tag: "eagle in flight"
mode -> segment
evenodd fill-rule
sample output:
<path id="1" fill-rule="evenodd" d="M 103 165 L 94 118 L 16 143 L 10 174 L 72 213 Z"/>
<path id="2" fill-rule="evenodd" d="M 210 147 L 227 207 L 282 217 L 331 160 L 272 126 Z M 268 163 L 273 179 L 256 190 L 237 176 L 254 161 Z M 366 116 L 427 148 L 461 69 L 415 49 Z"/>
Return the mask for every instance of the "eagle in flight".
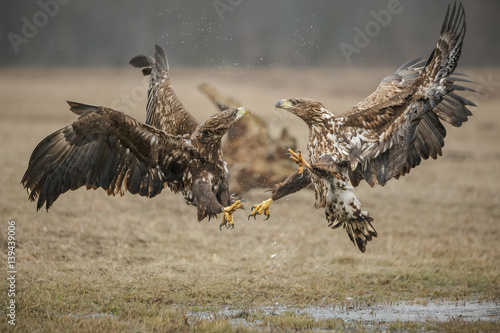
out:
<path id="1" fill-rule="evenodd" d="M 462 77 L 450 77 L 456 67 L 461 51 L 466 29 L 464 6 L 454 4 L 452 11 L 448 8 L 436 47 L 427 60 L 416 59 L 405 63 L 392 75 L 384 78 L 373 93 L 343 114 L 336 116 L 319 102 L 303 98 L 294 98 L 278 101 L 275 107 L 293 113 L 304 121 L 309 127 L 308 153 L 310 161 L 305 161 L 300 154 L 288 149 L 291 159 L 299 164 L 299 170 L 277 186 L 272 193 L 271 198 L 253 207 L 249 217 L 264 214 L 269 218 L 269 207 L 272 202 L 282 197 L 300 190 L 312 183 L 315 190 L 316 208 L 324 207 L 327 221 L 332 228 L 343 227 L 354 244 L 364 253 L 368 241 L 378 234 L 372 225 L 373 219 L 361 206 L 353 191 L 363 179 L 371 186 L 386 184 L 391 178 L 398 178 L 408 173 L 424 159 L 431 157 L 435 160 L 442 152 L 446 131 L 441 122 L 445 121 L 458 128 L 472 115 L 466 106 L 475 106 L 472 102 L 458 95 L 456 91 L 471 90 L 455 82 L 470 82 Z"/>
<path id="2" fill-rule="evenodd" d="M 232 212 L 242 207 L 241 202 L 231 195 L 228 186 L 229 174 L 225 163 L 222 158 L 221 145 L 222 137 L 237 120 L 250 112 L 244 107 L 230 109 L 216 114 L 200 125 L 179 103 L 174 95 L 155 94 L 169 84 L 166 75 L 166 59 L 161 49 L 157 46 L 156 61 L 152 60 L 150 71 L 154 82 L 154 94 L 150 93 L 148 101 L 148 112 L 152 104 L 163 110 L 171 110 L 161 129 L 138 121 L 122 112 L 105 107 L 69 102 L 71 111 L 80 116 L 78 120 L 43 139 L 33 151 L 26 171 L 21 182 L 28 191 L 31 202 L 38 198 L 37 211 L 45 205 L 47 210 L 61 194 L 84 186 L 88 189 L 103 188 L 110 196 L 127 192 L 153 198 L 168 185 L 173 192 L 181 192 L 187 204 L 196 206 L 199 222 L 206 217 L 212 218 L 223 212 L 224 216 L 220 226 L 234 227 Z M 137 56 L 137 61 L 151 61 L 151 56 Z M 154 115 L 148 113 L 149 123 L 154 122 Z"/>
<path id="3" fill-rule="evenodd" d="M 226 160 L 233 176 L 230 180 L 230 187 L 232 191 L 238 194 L 255 187 L 264 187 L 276 184 L 284 180 L 289 173 L 294 171 L 287 158 L 276 157 L 276 153 L 283 144 L 294 145 L 294 138 L 289 137 L 286 131 L 283 131 L 280 140 L 275 140 L 270 136 L 263 120 L 255 116 L 243 119 L 230 128 L 221 149 L 226 153 Z M 141 68 L 144 75 L 150 75 L 150 82 L 148 93 L 146 124 L 164 131 L 181 135 L 190 134 L 195 130 L 198 123 L 185 107 L 176 94 L 170 82 L 168 60 L 162 47 L 156 46 L 156 54 L 155 58 L 148 55 L 140 55 L 133 58 L 130 63 L 133 67 Z M 202 91 L 206 93 L 213 102 L 223 111 L 229 108 L 234 108 L 241 104 L 231 98 L 224 98 L 208 85 L 203 85 Z M 258 156 L 267 155 L 265 159 L 259 160 Z M 282 143 L 278 146 L 278 141 Z"/>

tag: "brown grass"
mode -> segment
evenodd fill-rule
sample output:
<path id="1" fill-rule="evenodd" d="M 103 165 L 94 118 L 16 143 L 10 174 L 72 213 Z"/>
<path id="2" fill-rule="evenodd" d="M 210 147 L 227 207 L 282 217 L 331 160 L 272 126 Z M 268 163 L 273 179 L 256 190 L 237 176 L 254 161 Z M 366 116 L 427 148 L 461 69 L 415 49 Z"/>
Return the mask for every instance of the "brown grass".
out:
<path id="1" fill-rule="evenodd" d="M 499 92 L 483 100 L 470 121 L 458 129 L 449 127 L 444 156 L 436 161 L 426 161 L 409 175 L 382 188 L 359 187 L 356 195 L 374 218 L 379 235 L 368 247 L 365 254 L 358 253 L 343 230 L 329 230 L 322 211 L 313 209 L 314 194 L 306 190 L 274 203 L 270 221 L 246 220 L 250 206 L 267 198 L 263 188 L 246 194 L 246 210 L 235 213 L 235 229 L 219 231 L 217 221 L 196 223 L 196 209 L 185 205 L 181 197 L 167 191 L 152 200 L 128 194 L 118 198 L 107 197 L 103 191 L 80 190 L 61 196 L 49 212 L 37 212 L 19 183 L 35 145 L 47 135 L 76 119 L 64 103 L 66 99 L 92 104 L 109 105 L 123 94 L 131 92 L 143 83 L 139 72 L 125 68 L 121 69 L 81 70 L 1 69 L 0 92 L 2 107 L 0 114 L 0 185 L 1 204 L 0 239 L 3 245 L 0 260 L 6 262 L 5 246 L 8 219 L 17 221 L 17 330 L 22 331 L 163 331 L 170 330 L 231 331 L 234 327 L 227 318 L 196 319 L 188 314 L 199 309 L 215 310 L 227 306 L 244 309 L 277 304 L 297 307 L 343 304 L 349 296 L 355 304 L 391 303 L 403 300 L 418 302 L 437 300 L 500 300 L 500 195 L 498 190 L 500 174 L 500 118 L 498 114 Z M 201 120 L 216 111 L 195 88 L 200 82 L 209 81 L 225 93 L 232 95 L 267 120 L 277 136 L 285 124 L 299 140 L 299 149 L 305 150 L 308 129 L 301 121 L 272 109 L 277 100 L 295 96 L 310 97 L 321 101 L 336 113 L 340 113 L 370 93 L 381 78 L 393 70 L 251 70 L 172 69 L 173 85 L 187 107 Z M 314 329 L 309 319 L 291 313 L 278 319 L 263 318 L 260 329 Z M 144 119 L 145 99 L 128 112 L 137 119 Z M 473 76 L 492 74 L 494 79 L 500 77 L 500 70 L 464 70 Z M 453 331 L 455 327 L 479 327 L 470 324 L 459 326 L 452 321 L 437 330 Z M 330 320 L 320 327 L 339 329 L 345 324 Z M 0 318 L 0 330 L 10 328 L 2 311 Z M 407 324 L 406 330 L 425 329 L 421 324 Z M 487 330 L 500 329 L 498 325 L 483 322 Z M 2 291 L 1 307 L 4 312 L 7 299 Z M 97 318 L 93 314 L 109 314 Z"/>

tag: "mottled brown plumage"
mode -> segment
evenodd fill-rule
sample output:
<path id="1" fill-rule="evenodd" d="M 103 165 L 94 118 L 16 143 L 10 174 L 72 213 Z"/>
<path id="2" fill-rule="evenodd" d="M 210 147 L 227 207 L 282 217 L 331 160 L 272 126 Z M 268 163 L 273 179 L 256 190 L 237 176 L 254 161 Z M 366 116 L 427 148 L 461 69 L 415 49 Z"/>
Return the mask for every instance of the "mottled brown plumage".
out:
<path id="1" fill-rule="evenodd" d="M 279 152 L 283 145 L 295 146 L 294 140 L 285 129 L 280 139 L 275 140 L 270 136 L 263 120 L 254 116 L 243 119 L 237 123 L 229 130 L 223 148 L 229 168 L 233 174 L 230 180 L 231 189 L 239 195 L 252 188 L 259 187 L 269 187 L 284 180 L 288 174 L 294 170 L 293 164 Z M 169 67 L 165 52 L 161 47 L 156 46 L 155 58 L 145 54 L 136 56 L 130 61 L 131 65 L 142 69 L 144 75 L 150 75 L 150 85 L 148 91 L 147 114 L 146 123 L 167 132 L 177 134 L 191 134 L 197 126 L 197 122 L 186 109 L 175 93 L 169 78 Z M 199 88 L 218 106 L 221 111 L 241 105 L 231 98 L 224 98 L 209 86 L 204 85 Z M 181 128 L 176 124 L 184 124 Z M 262 159 L 263 154 L 266 158 Z"/>
<path id="2" fill-rule="evenodd" d="M 129 63 L 134 67 L 143 68 L 143 75 L 150 75 L 150 84 L 148 90 L 148 94 L 146 123 L 168 133 L 175 135 L 191 134 L 199 124 L 197 120 L 192 116 L 179 99 L 172 87 L 169 77 L 169 67 L 167 58 L 165 52 L 160 46 L 155 45 L 155 58 L 145 54 L 134 57 Z"/>
<path id="3" fill-rule="evenodd" d="M 307 99 L 292 99 L 279 101 L 275 106 L 299 116 L 309 127 L 309 137 L 308 148 L 310 165 L 303 176 L 294 174 L 273 192 L 272 201 L 299 190 L 308 184 L 303 178 L 310 179 L 315 188 L 316 207 L 324 207 L 327 219 L 332 229 L 343 225 L 354 244 L 364 253 L 367 242 L 378 235 L 371 223 L 373 220 L 366 211 L 361 210 L 361 205 L 352 190 L 363 180 L 372 186 L 385 184 L 392 178 L 398 178 L 408 173 L 424 159 L 441 155 L 446 133 L 441 121 L 447 122 L 454 126 L 460 126 L 471 114 L 466 106 L 474 104 L 454 92 L 466 89 L 455 82 L 467 80 L 449 76 L 454 72 L 460 55 L 466 28 L 464 11 L 461 4 L 447 12 L 436 47 L 427 61 L 415 60 L 406 63 L 391 76 L 385 78 L 371 95 L 340 116 L 335 116 L 320 103 Z M 254 206 L 253 216 L 264 212 L 269 214 L 269 203 Z M 303 167 L 307 163 L 290 149 L 291 157 Z"/>
<path id="4" fill-rule="evenodd" d="M 232 226 L 232 212 L 242 206 L 230 196 L 228 184 L 228 172 L 220 150 L 222 137 L 233 123 L 248 112 L 246 108 L 231 109 L 213 116 L 204 123 L 197 126 L 192 135 L 174 135 L 142 123 L 119 111 L 103 107 L 68 102 L 72 111 L 80 116 L 75 122 L 53 133 L 40 142 L 31 155 L 28 167 L 21 182 L 28 191 L 30 200 L 34 201 L 38 197 L 37 210 L 45 205 L 47 210 L 60 195 L 70 190 L 75 190 L 83 186 L 89 189 L 103 188 L 109 195 L 123 195 L 126 191 L 148 197 L 153 197 L 160 193 L 166 185 L 175 184 L 171 189 L 181 192 L 186 202 L 197 207 L 199 220 L 224 213 L 223 225 Z"/>

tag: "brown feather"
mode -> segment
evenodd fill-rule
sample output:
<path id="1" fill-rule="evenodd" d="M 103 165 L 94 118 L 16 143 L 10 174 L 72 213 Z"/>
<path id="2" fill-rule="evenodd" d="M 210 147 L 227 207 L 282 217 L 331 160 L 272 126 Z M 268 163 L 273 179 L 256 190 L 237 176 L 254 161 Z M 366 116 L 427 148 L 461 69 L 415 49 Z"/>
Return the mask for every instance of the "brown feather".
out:
<path id="1" fill-rule="evenodd" d="M 312 166 L 329 155 L 329 160 L 336 168 L 328 168 L 341 174 L 340 179 L 331 177 L 323 168 L 311 170 L 311 179 L 315 187 L 316 207 L 324 207 L 329 225 L 334 228 L 342 225 L 346 230 L 351 240 L 361 251 L 365 250 L 366 243 L 378 235 L 371 224 L 373 220 L 368 213 L 361 210 L 361 205 L 353 193 L 351 185 L 357 186 L 363 179 L 372 186 L 385 184 L 392 178 L 399 178 L 421 163 L 421 159 L 436 158 L 442 153 L 446 131 L 440 120 L 448 122 L 454 126 L 460 126 L 471 114 L 466 106 L 474 104 L 459 95 L 455 92 L 472 89 L 455 84 L 455 80 L 467 83 L 467 79 L 457 79 L 449 76 L 454 72 L 460 55 L 465 33 L 465 16 L 462 4 L 447 12 L 436 47 L 426 61 L 418 59 L 405 63 L 392 75 L 385 78 L 373 93 L 343 114 L 336 117 L 319 102 L 301 98 L 280 101 L 275 105 L 296 115 L 306 122 L 309 127 L 309 136 L 308 151 Z M 349 178 L 350 182 L 343 180 Z"/>
<path id="2" fill-rule="evenodd" d="M 191 134 L 199 124 L 195 118 L 188 111 L 177 96 L 170 83 L 168 62 L 164 51 L 160 46 L 155 45 L 155 59 L 147 55 L 140 55 L 133 58 L 129 63 L 135 67 L 147 69 L 143 74 L 150 75 L 150 84 L 148 90 L 148 94 L 146 124 L 153 126 L 165 132 L 175 135 Z"/>
<path id="3" fill-rule="evenodd" d="M 37 210 L 44 206 L 48 209 L 61 194 L 84 186 L 88 189 L 103 188 L 108 195 L 123 195 L 126 191 L 148 197 L 155 197 L 171 180 L 176 191 L 182 190 L 187 202 L 198 207 L 199 216 L 214 216 L 220 213 L 223 206 L 229 204 L 232 199 L 227 185 L 228 177 L 220 153 L 220 140 L 229 127 L 241 116 L 240 111 L 231 109 L 212 117 L 204 124 L 197 127 L 195 132 L 211 132 L 210 140 L 202 139 L 196 135 L 175 136 L 145 124 L 141 123 L 121 112 L 106 108 L 69 102 L 72 111 L 80 115 L 78 120 L 48 136 L 38 144 L 31 156 L 28 167 L 21 182 L 28 191 L 30 200 L 35 201 L 38 197 Z M 193 191 L 191 185 L 200 181 L 209 184 L 209 190 Z"/>

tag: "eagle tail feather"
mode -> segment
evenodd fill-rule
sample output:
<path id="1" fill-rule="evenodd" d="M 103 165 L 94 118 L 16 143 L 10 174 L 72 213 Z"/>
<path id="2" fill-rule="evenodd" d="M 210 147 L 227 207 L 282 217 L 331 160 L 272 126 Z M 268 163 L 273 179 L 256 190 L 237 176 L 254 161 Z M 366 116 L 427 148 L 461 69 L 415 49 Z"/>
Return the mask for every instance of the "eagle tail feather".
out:
<path id="1" fill-rule="evenodd" d="M 329 223 L 329 227 L 336 229 L 342 226 L 346 231 L 350 239 L 353 243 L 361 252 L 365 252 L 367 243 L 379 235 L 371 223 L 375 220 L 369 216 L 368 212 L 360 210 L 362 206 L 350 188 L 343 186 L 334 186 L 333 191 L 329 190 L 327 202 L 325 208 L 325 212 L 326 218 Z"/>
<path id="2" fill-rule="evenodd" d="M 350 218 L 342 220 L 332 218 L 333 215 L 326 214 L 329 222 L 329 227 L 333 229 L 337 229 L 341 226 L 345 229 L 347 234 L 354 245 L 357 246 L 360 251 L 364 253 L 365 252 L 367 243 L 379 235 L 371 223 L 375 220 L 365 212 L 360 212 L 362 213 L 355 218 Z"/>
<path id="3" fill-rule="evenodd" d="M 351 241 L 364 253 L 366 249 L 367 242 L 372 240 L 372 237 L 376 237 L 378 235 L 371 222 L 373 222 L 373 218 L 365 215 L 361 215 L 361 220 L 352 220 L 344 224 L 344 227 Z"/>

